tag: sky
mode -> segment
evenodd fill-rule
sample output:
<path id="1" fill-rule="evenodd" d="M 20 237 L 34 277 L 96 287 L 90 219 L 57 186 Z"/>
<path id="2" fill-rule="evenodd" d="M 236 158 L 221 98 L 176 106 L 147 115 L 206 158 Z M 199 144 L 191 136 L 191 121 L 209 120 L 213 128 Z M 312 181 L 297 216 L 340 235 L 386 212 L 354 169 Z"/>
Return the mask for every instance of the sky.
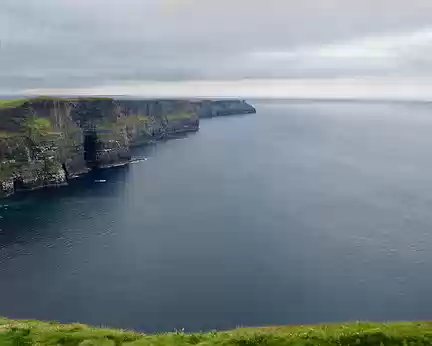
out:
<path id="1" fill-rule="evenodd" d="M 0 93 L 53 94 L 126 94 L 148 96 L 195 96 L 312 97 L 409 98 L 432 99 L 432 0 L 179 0 L 0 0 Z"/>

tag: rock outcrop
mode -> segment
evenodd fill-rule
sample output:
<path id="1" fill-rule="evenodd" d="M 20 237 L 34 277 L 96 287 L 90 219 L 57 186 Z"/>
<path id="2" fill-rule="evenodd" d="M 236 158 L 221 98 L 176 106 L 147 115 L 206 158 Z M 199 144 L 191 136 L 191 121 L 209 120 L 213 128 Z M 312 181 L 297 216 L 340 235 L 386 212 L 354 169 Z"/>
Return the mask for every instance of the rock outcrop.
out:
<path id="1" fill-rule="evenodd" d="M 12 195 L 17 191 L 37 189 L 45 187 L 66 185 L 67 181 L 86 173 L 95 168 L 103 168 L 129 163 L 131 156 L 130 151 L 131 147 L 145 144 L 181 133 L 199 130 L 199 117 L 208 117 L 233 114 L 254 113 L 255 109 L 243 101 L 230 100 L 226 101 L 145 100 L 118 100 L 107 98 L 68 99 L 36 98 L 10 101 L 0 101 L 0 197 Z"/>
<path id="2" fill-rule="evenodd" d="M 201 118 L 207 118 L 211 117 L 232 115 L 256 113 L 256 109 L 245 101 L 241 100 L 218 100 L 212 101 L 208 100 L 206 101 L 200 101 L 200 109 L 199 113 Z"/>

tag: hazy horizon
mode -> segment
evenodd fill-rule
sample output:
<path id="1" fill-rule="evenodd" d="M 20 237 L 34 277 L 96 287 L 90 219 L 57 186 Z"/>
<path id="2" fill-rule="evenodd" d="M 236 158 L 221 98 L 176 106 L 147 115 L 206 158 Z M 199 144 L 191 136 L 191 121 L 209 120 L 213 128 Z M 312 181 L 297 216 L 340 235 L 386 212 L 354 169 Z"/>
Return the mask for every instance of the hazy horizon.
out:
<path id="1" fill-rule="evenodd" d="M 146 83 L 138 82 L 121 85 L 109 85 L 91 88 L 75 88 L 29 89 L 14 93 L 2 93 L 9 98 L 42 96 L 97 96 L 145 98 L 223 98 L 266 99 L 317 100 L 364 100 L 425 101 L 432 101 L 432 81 L 424 80 L 420 83 L 416 81 L 394 81 L 390 83 L 385 80 L 349 80 L 345 79 L 335 80 L 305 80 L 301 81 L 281 80 L 254 80 L 228 81 L 198 81 L 176 82 L 150 82 Z"/>

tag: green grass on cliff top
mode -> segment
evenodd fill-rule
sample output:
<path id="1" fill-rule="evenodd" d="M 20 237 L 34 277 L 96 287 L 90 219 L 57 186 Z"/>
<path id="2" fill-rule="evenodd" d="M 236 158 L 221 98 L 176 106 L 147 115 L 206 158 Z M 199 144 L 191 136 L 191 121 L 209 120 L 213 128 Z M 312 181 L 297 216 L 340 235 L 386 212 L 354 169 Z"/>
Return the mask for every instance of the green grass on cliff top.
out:
<path id="1" fill-rule="evenodd" d="M 194 114 L 188 114 L 185 113 L 181 114 L 177 114 L 167 115 L 166 117 L 168 121 L 174 121 L 181 120 L 192 119 L 196 117 L 198 117 Z"/>
<path id="2" fill-rule="evenodd" d="M 85 97 L 67 98 L 43 96 L 31 98 L 26 98 L 10 100 L 0 100 L 0 110 L 5 109 L 17 108 L 23 105 L 27 102 L 44 101 L 55 101 L 72 102 L 81 101 L 79 100 L 88 101 L 100 101 L 113 100 L 112 98 L 104 97 Z"/>
<path id="3" fill-rule="evenodd" d="M 14 100 L 0 100 L 0 110 L 3 109 L 16 108 L 21 106 L 29 100 L 27 99 L 18 99 Z"/>
<path id="4" fill-rule="evenodd" d="M 33 321 L 12 321 L 5 319 L 0 319 L 0 346 L 35 345 L 51 345 L 84 346 L 95 345 L 112 346 L 129 345 L 138 346 L 142 345 L 173 346 L 200 345 L 204 346 L 223 345 L 251 346 L 256 345 L 276 346 L 289 345 L 333 345 L 337 346 L 354 345 L 399 345 L 403 346 L 414 345 L 432 345 L 432 322 L 423 322 L 382 324 L 366 323 L 334 325 L 290 327 L 247 328 L 224 332 L 201 333 L 197 334 L 174 333 L 153 335 L 146 335 L 134 332 L 108 329 L 99 329 L 79 324 L 65 325 Z"/>

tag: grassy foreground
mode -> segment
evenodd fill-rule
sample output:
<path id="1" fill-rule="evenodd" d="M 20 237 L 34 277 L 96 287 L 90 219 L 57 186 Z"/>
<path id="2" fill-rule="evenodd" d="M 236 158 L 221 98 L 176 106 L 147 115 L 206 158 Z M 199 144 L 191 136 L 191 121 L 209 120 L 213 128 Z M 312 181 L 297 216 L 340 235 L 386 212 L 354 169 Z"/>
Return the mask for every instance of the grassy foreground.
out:
<path id="1" fill-rule="evenodd" d="M 31 321 L 13 321 L 5 319 L 0 319 L 0 345 L 22 346 L 29 345 L 77 345 L 81 346 L 100 345 L 105 346 L 138 345 L 178 346 L 183 345 L 236 345 L 240 346 L 255 345 L 279 346 L 284 345 L 380 345 L 432 345 L 432 322 L 379 324 L 362 323 L 339 325 L 288 327 L 253 328 L 238 329 L 232 331 L 195 334 L 174 333 L 168 334 L 148 335 L 127 331 L 95 328 L 79 324 L 63 325 L 55 323 Z"/>

